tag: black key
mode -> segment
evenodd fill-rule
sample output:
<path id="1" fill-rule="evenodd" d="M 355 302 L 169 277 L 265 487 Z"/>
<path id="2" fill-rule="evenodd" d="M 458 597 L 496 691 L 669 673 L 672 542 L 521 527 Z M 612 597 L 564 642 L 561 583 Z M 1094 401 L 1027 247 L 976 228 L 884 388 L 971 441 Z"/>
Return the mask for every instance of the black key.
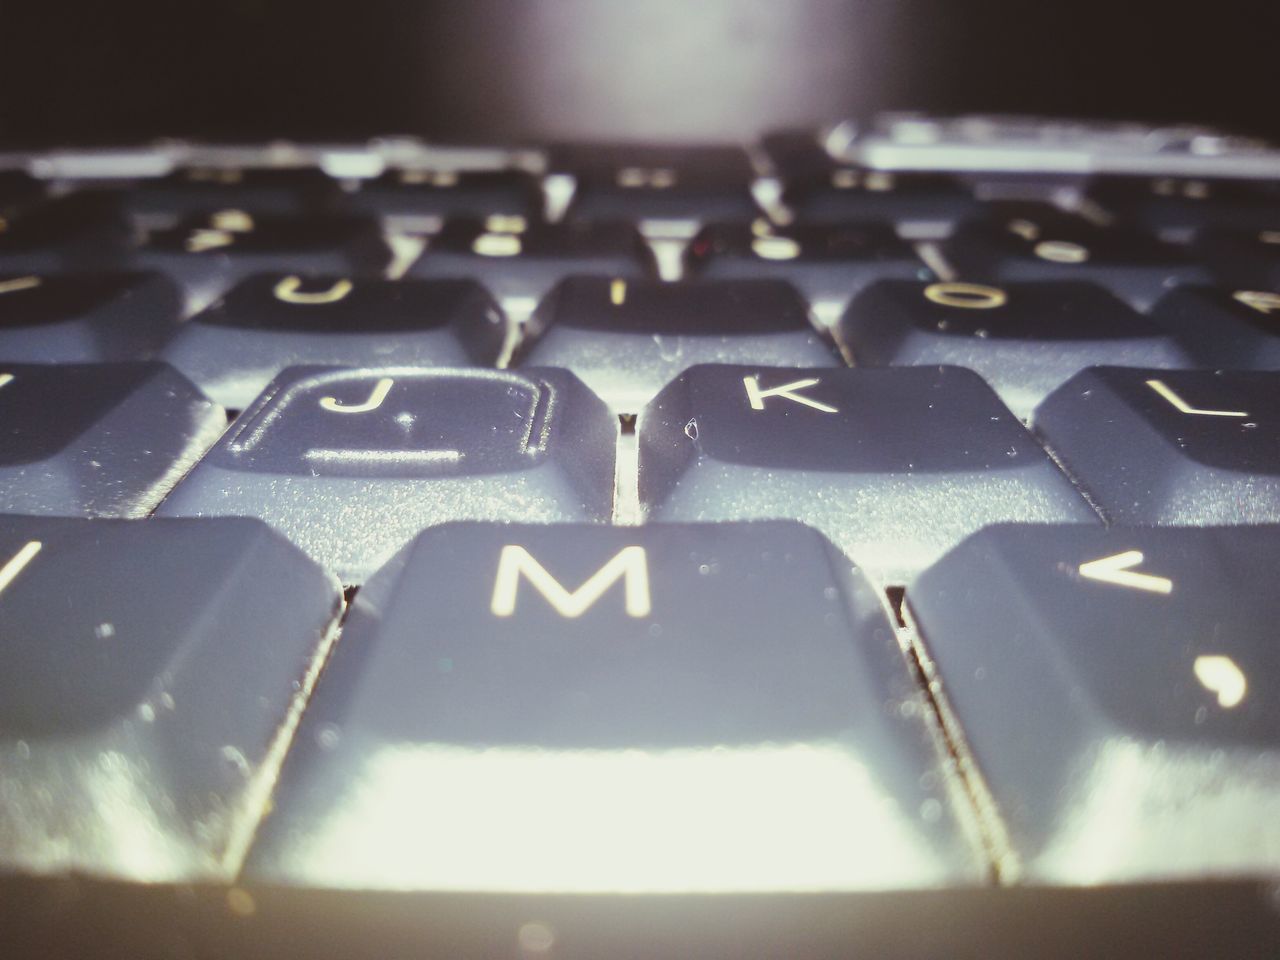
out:
<path id="1" fill-rule="evenodd" d="M 0 364 L 0 500 L 8 513 L 101 517 L 138 517 L 147 515 L 188 468 L 216 439 L 226 425 L 225 414 L 168 365 L 157 363 L 123 363 L 119 364 L 47 365 Z"/>
<path id="2" fill-rule="evenodd" d="M 839 223 L 853 221 L 879 221 L 897 224 L 926 225 L 953 224 L 976 213 L 979 204 L 960 182 L 949 176 L 929 173 L 898 173 L 834 165 L 816 176 L 790 179 L 783 193 L 783 202 L 792 211 L 797 223 Z"/>
<path id="3" fill-rule="evenodd" d="M 17 216 L 0 233 L 0 274 L 9 275 L 35 274 L 43 276 L 57 273 L 114 270 L 121 266 L 134 239 L 134 231 L 115 194 L 105 191 L 84 191 L 37 205 Z"/>
<path id="4" fill-rule="evenodd" d="M 250 855 L 250 880 L 346 888 L 621 891 L 903 888 L 979 880 L 983 870 L 958 832 L 945 773 L 925 725 L 925 708 L 877 596 L 821 536 L 794 523 L 752 525 L 608 527 L 457 524 L 429 529 L 358 592 L 340 644 L 301 726 L 272 811 Z"/>
<path id="5" fill-rule="evenodd" d="M 754 173 L 746 154 L 734 147 L 572 146 L 553 148 L 550 160 L 550 172 L 573 174 L 577 185 L 567 215 L 571 219 L 610 221 L 674 220 L 748 222 L 760 214 L 750 191 Z"/>
<path id="6" fill-rule="evenodd" d="M 481 281 L 498 299 L 517 298 L 538 301 L 563 277 L 578 274 L 638 279 L 657 274 L 652 254 L 634 225 L 619 223 L 581 222 L 551 224 L 527 221 L 519 217 L 490 217 L 486 221 L 459 219 L 450 220 L 430 242 L 427 251 L 410 267 L 409 275 L 422 278 L 463 277 Z"/>
<path id="7" fill-rule="evenodd" d="M 1234 180 L 1212 180 L 1169 177 L 1131 177 L 1110 176 L 1097 178 L 1089 185 L 1087 197 L 1123 222 L 1135 224 L 1152 231 L 1183 233 L 1211 226 L 1247 230 L 1280 229 L 1280 191 L 1275 183 Z"/>
<path id="8" fill-rule="evenodd" d="M 123 195 L 123 202 L 131 214 L 148 219 L 176 220 L 223 210 L 239 210 L 251 215 L 294 216 L 318 213 L 333 206 L 340 194 L 336 182 L 322 171 L 314 168 L 288 168 L 254 169 L 193 167 L 178 170 L 166 176 L 138 182 Z"/>
<path id="9" fill-rule="evenodd" d="M 1182 248 L 1134 230 L 1096 227 L 1082 220 L 1070 220 L 1055 210 L 1052 216 L 1037 220 L 1022 215 L 1003 222 L 982 220 L 962 223 L 940 249 L 962 280 L 998 284 L 1026 281 L 1088 281 L 1102 285 L 1138 309 L 1145 309 L 1173 286 L 1208 281 L 1208 271 L 1190 258 Z"/>
<path id="10" fill-rule="evenodd" d="M 1280 372 L 1180 371 L 1101 367 L 1083 371 L 1052 394 L 1034 413 L 1034 427 L 1109 521 L 1138 524 L 1227 524 L 1280 522 Z"/>
<path id="11" fill-rule="evenodd" d="M 134 262 L 170 274 L 185 288 L 189 307 L 197 309 L 208 304 L 241 279 L 255 273 L 278 271 L 300 276 L 381 277 L 392 257 L 375 219 L 354 217 L 257 218 L 230 209 L 208 218 L 194 218 L 179 227 L 152 232 L 133 254 Z"/>
<path id="12" fill-rule="evenodd" d="M 1270 290 L 1188 287 L 1173 291 L 1157 303 L 1151 314 L 1152 318 L 1170 330 L 1195 363 L 1200 366 L 1240 369 L 1280 369 L 1280 292 Z"/>
<path id="13" fill-rule="evenodd" d="M 1276 220 L 1274 228 L 1255 231 L 1212 229 L 1201 231 L 1196 236 L 1191 249 L 1209 265 L 1215 278 L 1224 286 L 1266 290 L 1280 289 L 1280 219 Z"/>
<path id="14" fill-rule="evenodd" d="M 698 281 L 683 283 L 578 277 L 565 280 L 545 299 L 524 329 L 528 342 L 521 352 L 522 363 L 569 367 L 617 411 L 636 413 L 665 384 L 691 364 L 710 362 L 750 362 L 794 366 L 837 365 L 840 360 L 829 340 L 819 334 L 810 321 L 808 307 L 789 284 L 770 280 Z"/>
<path id="15" fill-rule="evenodd" d="M 1280 566 L 1280 527 L 1182 529 L 1000 526 L 976 534 L 921 577 L 906 596 L 952 714 L 998 806 L 1023 877 L 1035 882 L 1083 884 L 1247 874 L 1274 874 L 1280 866 L 1280 823 L 1275 816 L 1280 764 L 1280 653 L 1273 630 L 1280 612 L 1274 573 Z"/>
<path id="16" fill-rule="evenodd" d="M 3 219 L 43 199 L 46 195 L 44 183 L 23 171 L 17 170 L 0 171 L 0 213 Z"/>
<path id="17" fill-rule="evenodd" d="M 952 282 L 929 284 L 886 282 L 868 288 L 850 304 L 840 322 L 838 334 L 859 366 L 954 364 L 972 368 L 982 375 L 1016 414 L 1025 419 L 1040 400 L 1081 368 L 1100 363 L 1121 363 L 1134 366 L 1174 367 L 1191 365 L 1167 329 L 1136 313 L 1104 290 L 1085 283 L 1019 283 L 1000 286 Z"/>
<path id="18" fill-rule="evenodd" d="M 718 279 L 772 278 L 790 281 L 812 302 L 844 302 L 865 285 L 880 278 L 927 279 L 933 275 L 906 241 L 899 239 L 888 224 L 872 223 L 797 226 L 789 228 L 773 228 L 762 220 L 750 225 L 717 224 L 704 228 L 689 245 L 684 262 L 689 275 Z"/>
<path id="19" fill-rule="evenodd" d="M 32 274 L 0 277 L 0 358 L 12 362 L 84 362 L 147 359 L 176 331 L 182 308 L 181 290 L 169 279 L 154 273 L 126 274 L 37 276 Z"/>
<path id="20" fill-rule="evenodd" d="M 499 371 L 293 367 L 281 374 L 228 434 L 163 503 L 158 513 L 169 516 L 250 515 L 266 519 L 346 584 L 358 583 L 424 527 L 451 520 L 476 519 L 546 522 L 609 521 L 613 509 L 617 420 L 575 377 L 558 370 Z"/>
<path id="21" fill-rule="evenodd" d="M 322 660 L 343 602 L 337 584 L 257 520 L 94 521 L 0 516 L 0 608 L 6 641 L 0 645 L 0 755 L 5 770 L 0 808 L 0 871 L 45 874 L 87 873 L 144 882 L 234 879 L 252 828 L 263 812 L 291 729 L 290 712 L 301 707 Z"/>
<path id="22" fill-rule="evenodd" d="M 1006 520 L 1098 522 L 1095 514 L 1039 446 L 975 373 L 955 367 L 836 370 L 696 365 L 661 392 L 639 417 L 639 496 L 644 515 L 651 520 L 738 520 L 781 517 L 800 520 L 820 529 L 874 577 L 894 583 L 908 579 L 982 525 Z"/>
<path id="23" fill-rule="evenodd" d="M 396 281 L 340 276 L 306 276 L 276 273 L 255 275 L 237 284 L 225 297 L 186 322 L 163 356 L 189 376 L 212 398 L 232 409 L 244 409 L 279 371 L 291 365 L 310 364 L 448 366 L 494 365 L 507 339 L 507 324 L 502 312 L 483 289 L 471 281 Z"/>
<path id="24" fill-rule="evenodd" d="M 537 179 L 526 173 L 512 170 L 468 171 L 400 169 L 388 171 L 379 177 L 362 183 L 359 189 L 345 198 L 344 207 L 384 218 L 441 217 L 472 217 L 483 218 L 493 215 L 535 218 L 541 214 L 542 198 Z"/>

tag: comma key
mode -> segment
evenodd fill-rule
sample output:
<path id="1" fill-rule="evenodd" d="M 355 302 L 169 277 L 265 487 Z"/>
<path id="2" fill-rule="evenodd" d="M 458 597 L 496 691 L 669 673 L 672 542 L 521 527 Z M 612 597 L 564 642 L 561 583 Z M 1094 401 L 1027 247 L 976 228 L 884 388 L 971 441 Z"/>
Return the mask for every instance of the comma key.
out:
<path id="1" fill-rule="evenodd" d="M 427 530 L 371 578 L 356 596 L 343 638 L 316 692 L 245 874 L 252 881 L 354 889 L 550 891 L 745 891 L 895 889 L 983 882 L 983 865 L 961 829 L 944 760 L 926 726 L 926 701 L 912 678 L 882 604 L 867 582 L 818 533 L 794 523 L 623 526 L 452 524 Z"/>

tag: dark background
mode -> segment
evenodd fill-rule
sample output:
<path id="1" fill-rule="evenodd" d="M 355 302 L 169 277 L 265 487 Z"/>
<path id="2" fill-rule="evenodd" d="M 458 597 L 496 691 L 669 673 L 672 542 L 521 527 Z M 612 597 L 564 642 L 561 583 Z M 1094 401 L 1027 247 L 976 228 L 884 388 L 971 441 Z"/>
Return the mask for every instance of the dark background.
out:
<path id="1" fill-rule="evenodd" d="M 1280 3 L 991 3 L 938 0 L 499 0 L 285 4 L 248 0 L 157 5 L 15 3 L 0 0 L 0 141 L 10 145 L 132 142 L 164 135 L 212 139 L 358 139 L 377 134 L 410 133 L 453 142 L 525 142 L 552 138 L 723 141 L 751 138 L 763 129 L 820 123 L 890 109 L 1026 112 L 1063 116 L 1205 123 L 1280 138 Z"/>

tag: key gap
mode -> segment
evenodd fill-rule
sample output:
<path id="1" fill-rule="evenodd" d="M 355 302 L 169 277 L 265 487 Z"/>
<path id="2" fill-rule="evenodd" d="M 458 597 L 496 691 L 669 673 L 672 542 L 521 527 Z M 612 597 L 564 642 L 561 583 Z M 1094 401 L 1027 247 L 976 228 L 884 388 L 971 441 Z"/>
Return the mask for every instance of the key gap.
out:
<path id="1" fill-rule="evenodd" d="M 618 414 L 619 430 L 616 452 L 615 485 L 613 524 L 623 526 L 634 526 L 640 523 L 640 509 L 638 495 L 638 440 L 636 432 L 637 414 Z"/>
<path id="2" fill-rule="evenodd" d="M 907 629 L 907 624 L 903 615 L 903 608 L 906 590 L 905 586 L 899 585 L 889 585 L 884 589 L 889 602 L 890 609 L 893 615 L 896 626 L 900 629 Z"/>

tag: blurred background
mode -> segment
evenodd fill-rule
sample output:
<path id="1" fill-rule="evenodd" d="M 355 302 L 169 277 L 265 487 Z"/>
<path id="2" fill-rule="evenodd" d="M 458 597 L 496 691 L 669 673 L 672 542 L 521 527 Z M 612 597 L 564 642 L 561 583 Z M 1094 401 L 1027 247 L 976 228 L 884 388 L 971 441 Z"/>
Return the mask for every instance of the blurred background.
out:
<path id="1" fill-rule="evenodd" d="M 217 139 L 349 139 L 398 132 L 457 142 L 521 142 L 557 139 L 740 141 L 772 128 L 810 125 L 887 110 L 1019 112 L 1064 116 L 1208 123 L 1280 139 L 1276 38 L 1280 33 L 1280 4 L 995 3 L 954 0 L 477 0 L 449 2 L 271 3 L 260 0 L 227 0 L 197 4 L 4 4 L 0 8 L 0 138 L 7 146 L 130 142 L 162 135 Z"/>

